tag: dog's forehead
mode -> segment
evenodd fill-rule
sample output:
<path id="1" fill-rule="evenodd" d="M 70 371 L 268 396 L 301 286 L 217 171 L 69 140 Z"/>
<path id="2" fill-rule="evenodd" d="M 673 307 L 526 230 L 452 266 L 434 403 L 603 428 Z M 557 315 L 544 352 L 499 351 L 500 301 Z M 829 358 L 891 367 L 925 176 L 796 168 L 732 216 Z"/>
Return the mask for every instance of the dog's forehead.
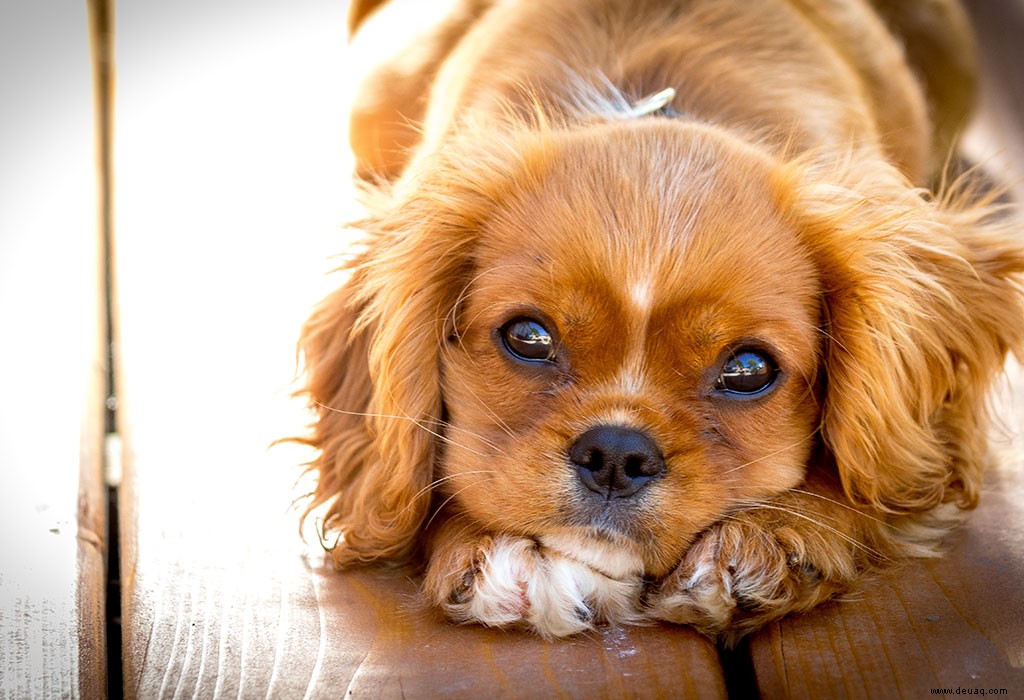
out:
<path id="1" fill-rule="evenodd" d="M 532 172 L 530 186 L 513 193 L 495 215 L 481 243 L 482 267 L 516 269 L 516 293 L 582 304 L 605 304 L 610 296 L 631 313 L 651 314 L 658 307 L 711 296 L 734 297 L 737 305 L 760 302 L 769 306 L 787 294 L 787 286 L 811 274 L 800 239 L 778 205 L 771 178 L 771 164 L 762 157 L 700 130 L 676 129 L 672 124 L 658 128 L 614 130 L 609 133 L 574 135 L 560 143 L 546 143 L 542 172 Z"/>

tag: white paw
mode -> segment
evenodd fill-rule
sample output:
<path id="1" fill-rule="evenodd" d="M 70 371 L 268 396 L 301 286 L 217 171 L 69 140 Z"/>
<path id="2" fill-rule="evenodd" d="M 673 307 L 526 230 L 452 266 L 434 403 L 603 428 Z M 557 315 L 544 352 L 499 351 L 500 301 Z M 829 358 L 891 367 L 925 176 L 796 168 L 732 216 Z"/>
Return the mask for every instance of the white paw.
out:
<path id="1" fill-rule="evenodd" d="M 445 576 L 452 583 L 448 597 L 439 603 L 447 614 L 456 621 L 480 623 L 489 626 L 524 624 L 545 637 L 563 637 L 590 630 L 599 621 L 634 622 L 639 618 L 638 603 L 642 587 L 639 575 L 619 579 L 529 539 L 500 535 L 480 542 L 469 566 L 458 572 L 450 572 Z"/>

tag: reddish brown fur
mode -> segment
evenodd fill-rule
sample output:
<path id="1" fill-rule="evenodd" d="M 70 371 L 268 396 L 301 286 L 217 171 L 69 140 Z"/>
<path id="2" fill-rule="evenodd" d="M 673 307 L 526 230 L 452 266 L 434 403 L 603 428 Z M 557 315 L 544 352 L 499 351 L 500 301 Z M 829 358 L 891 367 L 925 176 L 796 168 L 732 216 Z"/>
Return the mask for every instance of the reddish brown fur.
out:
<path id="1" fill-rule="evenodd" d="M 312 507 L 326 504 L 325 528 L 339 535 L 332 554 L 338 563 L 399 561 L 426 554 L 426 596 L 456 618 L 497 625 L 522 621 L 544 635 L 568 634 L 590 625 L 589 618 L 673 620 L 733 639 L 791 611 L 806 609 L 848 587 L 864 569 L 897 557 L 931 552 L 950 518 L 947 503 L 970 508 L 977 500 L 986 453 L 984 396 L 1007 354 L 1024 340 L 1023 255 L 1011 222 L 986 199 L 967 193 L 935 200 L 920 188 L 954 136 L 928 126 L 928 94 L 963 95 L 962 89 L 924 91 L 871 5 L 854 0 L 640 2 L 523 0 L 508 3 L 466 2 L 431 35 L 420 65 L 404 66 L 395 95 L 430 93 L 429 101 L 407 105 L 424 130 L 414 151 L 383 150 L 379 141 L 356 146 L 362 169 L 393 178 L 362 227 L 368 237 L 346 284 L 313 313 L 302 338 L 309 394 L 319 417 L 310 436 L 319 480 Z M 641 430 L 655 440 L 665 458 L 666 474 L 637 493 L 622 516 L 596 514 L 565 454 L 581 432 L 608 423 Z M 726 399 L 714 390 L 715 375 L 729 350 L 752 342 L 772 353 L 781 370 L 779 386 L 755 400 Z M 558 365 L 523 365 L 504 353 L 495 331 L 522 314 L 543 320 L 561 345 Z M 632 100 L 674 86 L 673 116 L 628 117 L 620 94 Z M 403 109 L 376 92 L 359 109 L 382 120 Z M 969 46 L 957 6 L 949 4 L 945 28 Z M 932 109 L 948 127 L 963 104 Z"/>

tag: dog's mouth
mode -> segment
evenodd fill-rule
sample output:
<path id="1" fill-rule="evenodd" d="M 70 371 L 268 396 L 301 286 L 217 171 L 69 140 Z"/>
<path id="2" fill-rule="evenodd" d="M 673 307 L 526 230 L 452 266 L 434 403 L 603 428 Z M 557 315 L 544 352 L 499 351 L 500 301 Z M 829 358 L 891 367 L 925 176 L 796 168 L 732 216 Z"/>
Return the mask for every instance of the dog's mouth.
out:
<path id="1" fill-rule="evenodd" d="M 644 540 L 644 529 L 641 523 L 641 511 L 643 507 L 639 498 L 607 498 L 591 492 L 582 492 L 580 496 L 580 502 L 569 520 L 571 524 L 597 541 L 620 542 L 627 539 L 632 542 Z"/>

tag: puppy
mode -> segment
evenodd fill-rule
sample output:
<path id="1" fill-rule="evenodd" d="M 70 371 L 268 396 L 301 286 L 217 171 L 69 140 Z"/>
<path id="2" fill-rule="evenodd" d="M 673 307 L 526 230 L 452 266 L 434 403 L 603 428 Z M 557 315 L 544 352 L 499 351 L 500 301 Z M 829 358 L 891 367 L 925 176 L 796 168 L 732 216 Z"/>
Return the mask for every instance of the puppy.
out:
<path id="1" fill-rule="evenodd" d="M 971 38 L 955 0 L 920 5 L 892 0 L 460 0 L 408 48 L 369 73 L 353 111 L 353 143 L 370 210 L 346 283 L 316 309 L 301 335 L 307 394 L 317 417 L 304 441 L 316 449 L 314 507 L 336 564 L 422 561 L 425 597 L 455 621 L 525 626 L 547 637 L 571 635 L 601 624 L 661 620 L 687 624 L 728 643 L 790 612 L 806 610 L 849 588 L 864 572 L 904 557 L 931 555 L 959 511 L 976 505 L 986 456 L 986 392 L 1024 338 L 1024 252 L 1002 207 L 966 185 L 938 188 L 972 95 Z M 397 8 L 356 1 L 350 20 L 368 35 Z"/>

